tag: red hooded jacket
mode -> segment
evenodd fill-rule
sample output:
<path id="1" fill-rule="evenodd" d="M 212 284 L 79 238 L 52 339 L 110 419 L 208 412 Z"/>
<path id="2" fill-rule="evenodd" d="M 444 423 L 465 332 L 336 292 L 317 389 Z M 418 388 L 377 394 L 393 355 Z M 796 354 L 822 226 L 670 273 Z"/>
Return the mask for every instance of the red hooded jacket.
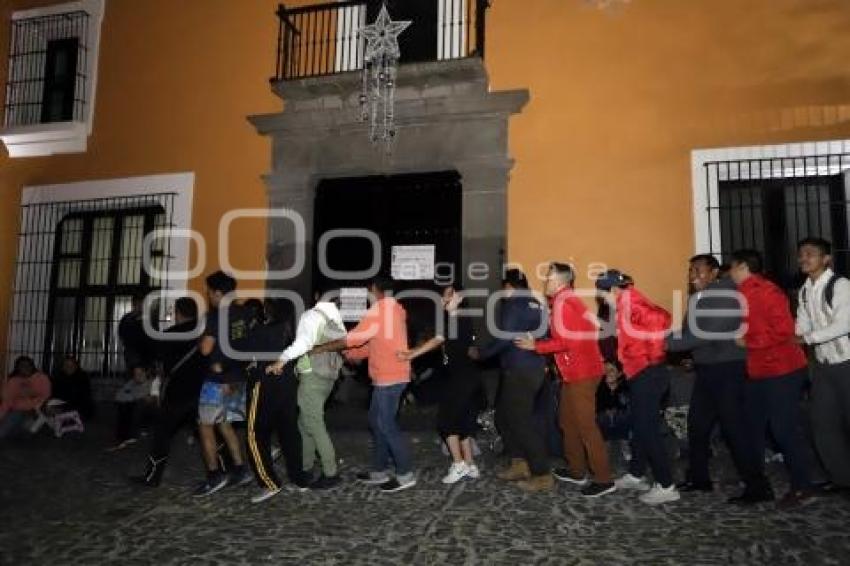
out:
<path id="1" fill-rule="evenodd" d="M 564 288 L 552 297 L 549 330 L 550 338 L 536 341 L 536 352 L 543 355 L 552 354 L 563 381 L 567 383 L 600 378 L 604 371 L 602 358 L 598 345 L 598 328 L 582 300 L 570 288 Z"/>
<path id="2" fill-rule="evenodd" d="M 664 309 L 654 304 L 633 287 L 629 287 L 619 294 L 616 305 L 616 313 L 618 348 L 618 358 L 628 379 L 632 379 L 647 368 L 664 362 L 666 358 L 665 339 L 672 323 L 671 315 Z"/>
<path id="3" fill-rule="evenodd" d="M 789 299 L 777 285 L 760 276 L 752 275 L 742 282 L 738 288 L 745 300 L 745 311 L 744 320 L 746 331 L 743 338 L 747 349 L 747 366 L 748 374 L 751 379 L 761 379 L 782 376 L 805 367 L 807 363 L 802 347 L 795 342 L 795 324 L 790 310 Z"/>

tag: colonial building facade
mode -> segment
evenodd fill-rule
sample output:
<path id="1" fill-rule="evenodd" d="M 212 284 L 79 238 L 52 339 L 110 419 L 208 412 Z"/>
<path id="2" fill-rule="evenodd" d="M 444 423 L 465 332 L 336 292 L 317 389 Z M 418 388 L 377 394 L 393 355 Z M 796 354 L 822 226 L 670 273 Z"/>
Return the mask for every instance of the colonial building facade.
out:
<path id="1" fill-rule="evenodd" d="M 686 259 L 696 251 L 724 255 L 742 245 L 764 250 L 771 270 L 791 288 L 795 285 L 793 243 L 804 234 L 822 235 L 836 243 L 838 268 L 847 270 L 850 149 L 850 38 L 838 31 L 850 27 L 850 14 L 841 0 L 725 0 L 597 2 L 585 0 L 387 0 L 391 18 L 413 22 L 399 37 L 401 57 L 393 82 L 392 144 L 370 140 L 370 120 L 362 121 L 364 46 L 359 30 L 374 20 L 382 3 L 362 0 L 329 3 L 213 0 L 82 0 L 71 2 L 11 0 L 0 9 L 0 76 L 5 78 L 0 158 L 0 278 L 0 341 L 4 368 L 19 354 L 33 355 L 45 367 L 66 351 L 78 354 L 87 369 L 106 376 L 122 371 L 115 327 L 134 294 L 167 289 L 172 296 L 202 289 L 202 276 L 223 266 L 236 273 L 243 288 L 293 290 L 305 298 L 326 282 L 356 287 L 372 269 L 389 272 L 404 254 L 418 253 L 471 288 L 496 289 L 503 264 L 520 265 L 533 280 L 549 260 L 572 262 L 580 273 L 578 287 L 587 287 L 594 272 L 611 265 L 629 272 L 656 300 L 670 307 L 680 304 Z M 358 242 L 354 229 L 376 234 L 380 251 L 374 259 L 374 242 Z M 428 280 L 402 277 L 404 289 L 429 288 Z M 164 322 L 169 318 L 167 299 L 159 311 Z"/>

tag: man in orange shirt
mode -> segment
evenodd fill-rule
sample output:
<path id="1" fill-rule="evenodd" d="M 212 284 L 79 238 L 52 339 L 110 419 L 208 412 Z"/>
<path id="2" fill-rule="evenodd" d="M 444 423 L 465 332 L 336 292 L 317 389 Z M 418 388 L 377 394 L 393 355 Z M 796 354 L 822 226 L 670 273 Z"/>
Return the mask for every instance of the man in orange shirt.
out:
<path id="1" fill-rule="evenodd" d="M 375 301 L 356 327 L 349 332 L 346 337 L 314 348 L 312 353 L 344 350 L 345 357 L 349 360 L 368 359 L 368 372 L 373 384 L 369 413 L 369 421 L 374 439 L 372 471 L 358 474 L 358 480 L 369 485 L 378 485 L 383 492 L 396 492 L 412 487 L 416 484 L 408 442 L 399 428 L 396 418 L 400 400 L 410 381 L 410 362 L 399 359 L 398 353 L 409 349 L 407 333 L 405 309 L 392 297 L 392 280 L 377 277 L 369 286 L 369 291 Z M 395 478 L 390 473 L 391 461 L 395 463 Z"/>

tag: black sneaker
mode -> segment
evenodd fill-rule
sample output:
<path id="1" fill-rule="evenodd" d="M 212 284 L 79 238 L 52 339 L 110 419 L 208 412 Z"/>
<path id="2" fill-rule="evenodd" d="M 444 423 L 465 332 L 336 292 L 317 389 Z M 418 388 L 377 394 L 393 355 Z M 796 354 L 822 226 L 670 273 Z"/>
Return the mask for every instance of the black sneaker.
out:
<path id="1" fill-rule="evenodd" d="M 381 485 L 390 481 L 390 476 L 385 472 L 370 472 L 360 472 L 356 474 L 357 481 L 368 485 Z"/>
<path id="2" fill-rule="evenodd" d="M 247 468 L 243 466 L 235 469 L 229 476 L 228 485 L 235 487 L 242 487 L 250 484 L 254 482 L 254 474 Z"/>
<path id="3" fill-rule="evenodd" d="M 146 487 L 152 487 L 154 488 L 159 486 L 163 475 L 167 458 L 164 458 L 157 460 L 149 456 L 148 459 L 148 465 L 143 475 L 137 476 L 133 476 L 129 479 L 132 483 Z"/>
<path id="4" fill-rule="evenodd" d="M 565 468 L 557 468 L 551 472 L 555 479 L 578 486 L 583 487 L 587 486 L 590 482 L 586 477 L 580 478 L 576 478 Z"/>
<path id="5" fill-rule="evenodd" d="M 211 474 L 209 478 L 197 488 L 193 494 L 194 497 L 205 497 L 213 494 L 227 486 L 228 482 L 227 476 L 218 472 L 217 474 Z"/>
<path id="6" fill-rule="evenodd" d="M 597 498 L 612 493 L 616 492 L 616 486 L 613 482 L 605 483 L 599 483 L 593 482 L 581 489 L 582 496 L 589 498 Z"/>
<path id="7" fill-rule="evenodd" d="M 813 490 L 818 493 L 825 496 L 840 495 L 844 494 L 848 489 L 831 482 L 827 481 L 813 485 Z"/>
<path id="8" fill-rule="evenodd" d="M 323 473 L 319 478 L 312 482 L 309 487 L 314 490 L 325 490 L 334 488 L 338 486 L 342 483 L 342 479 L 339 475 L 331 476 L 325 476 Z"/>
<path id="9" fill-rule="evenodd" d="M 777 506 L 780 509 L 791 509 L 807 505 L 817 501 L 817 494 L 811 490 L 793 490 L 790 491 L 778 501 Z"/>
<path id="10" fill-rule="evenodd" d="M 416 485 L 416 479 L 414 478 L 409 479 L 402 482 L 397 478 L 393 477 L 386 482 L 378 485 L 382 492 L 389 493 L 393 493 L 413 487 Z"/>
<path id="11" fill-rule="evenodd" d="M 727 502 L 731 504 L 743 506 L 750 506 L 773 501 L 774 499 L 774 493 L 770 490 L 766 490 L 754 491 L 745 489 L 740 495 L 729 498 Z"/>
<path id="12" fill-rule="evenodd" d="M 711 482 L 705 483 L 699 483 L 688 480 L 677 485 L 677 489 L 682 492 L 712 492 L 714 488 L 713 484 Z"/>

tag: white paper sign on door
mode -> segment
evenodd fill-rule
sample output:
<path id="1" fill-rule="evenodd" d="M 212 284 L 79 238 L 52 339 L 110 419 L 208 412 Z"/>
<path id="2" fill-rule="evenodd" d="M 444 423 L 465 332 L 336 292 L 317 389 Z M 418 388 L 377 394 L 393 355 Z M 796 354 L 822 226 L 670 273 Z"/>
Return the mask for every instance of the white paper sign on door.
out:
<path id="1" fill-rule="evenodd" d="M 344 322 L 358 322 L 366 312 L 368 308 L 368 290 L 364 287 L 354 287 L 350 288 L 340 288 L 340 313 Z"/>
<path id="2" fill-rule="evenodd" d="M 391 277 L 396 280 L 430 280 L 434 279 L 435 263 L 435 245 L 408 245 L 404 246 L 391 246 Z"/>

